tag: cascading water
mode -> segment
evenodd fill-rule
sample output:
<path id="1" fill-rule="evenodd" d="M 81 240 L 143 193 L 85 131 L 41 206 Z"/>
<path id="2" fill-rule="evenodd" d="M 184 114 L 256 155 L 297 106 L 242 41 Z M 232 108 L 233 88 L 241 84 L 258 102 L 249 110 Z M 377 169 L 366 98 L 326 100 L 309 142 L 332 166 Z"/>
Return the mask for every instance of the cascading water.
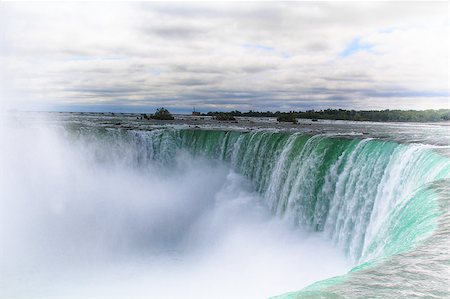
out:
<path id="1" fill-rule="evenodd" d="M 416 277 L 410 273 L 403 273 L 402 267 L 426 263 L 421 258 L 433 257 L 437 247 L 445 251 L 448 234 L 448 180 L 450 176 L 450 159 L 436 152 L 431 145 L 403 144 L 374 138 L 358 139 L 325 134 L 312 135 L 271 130 L 207 130 L 179 128 L 164 128 L 149 130 L 130 130 L 70 125 L 63 130 L 68 143 L 82 145 L 83 151 L 80 155 L 91 155 L 95 163 L 109 167 L 125 168 L 131 166 L 144 172 L 168 173 L 181 153 L 187 153 L 196 161 L 220 161 L 248 179 L 252 187 L 259 195 L 257 201 L 277 218 L 284 219 L 311 234 L 317 233 L 324 235 L 344 253 L 355 267 L 349 274 L 318 282 L 299 292 L 287 294 L 283 297 L 317 298 L 324 296 L 363 297 L 430 296 L 440 297 L 450 295 L 445 285 L 445 268 L 440 264 L 441 260 L 432 261 L 430 266 L 436 281 L 444 284 L 429 286 L 412 282 L 422 280 L 420 270 Z M 392 280 L 381 280 L 377 274 L 386 271 Z M 408 289 L 403 288 L 404 281 L 409 281 Z M 445 261 L 449 252 L 442 253 Z M 192 217 L 200 217 L 193 212 Z"/>

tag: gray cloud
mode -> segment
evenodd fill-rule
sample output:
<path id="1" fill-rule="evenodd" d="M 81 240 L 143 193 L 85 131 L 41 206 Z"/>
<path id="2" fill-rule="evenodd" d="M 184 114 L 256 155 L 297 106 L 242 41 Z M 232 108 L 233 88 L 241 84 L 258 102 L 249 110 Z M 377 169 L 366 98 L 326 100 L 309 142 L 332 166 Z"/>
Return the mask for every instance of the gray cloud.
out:
<path id="1" fill-rule="evenodd" d="M 1 98 L 11 106 L 19 102 L 50 109 L 60 107 L 100 107 L 104 105 L 105 109 L 144 109 L 164 105 L 177 110 L 190 110 L 194 104 L 199 110 L 222 109 L 284 110 L 318 108 L 349 108 L 360 109 L 383 108 L 439 108 L 447 106 L 448 90 L 448 19 L 446 3 L 357 3 L 293 2 L 273 3 L 54 3 L 3 3 L 0 7 L 0 50 Z M 371 45 L 370 51 L 359 50 L 357 45 Z M 347 49 L 346 57 L 339 54 Z M 360 42 L 351 44 L 356 38 Z"/>
<path id="2" fill-rule="evenodd" d="M 155 27 L 145 28 L 143 31 L 147 34 L 157 36 L 163 39 L 178 39 L 176 40 L 184 39 L 188 39 L 199 38 L 207 32 L 200 28 L 186 27 L 180 26 L 173 26 Z"/>

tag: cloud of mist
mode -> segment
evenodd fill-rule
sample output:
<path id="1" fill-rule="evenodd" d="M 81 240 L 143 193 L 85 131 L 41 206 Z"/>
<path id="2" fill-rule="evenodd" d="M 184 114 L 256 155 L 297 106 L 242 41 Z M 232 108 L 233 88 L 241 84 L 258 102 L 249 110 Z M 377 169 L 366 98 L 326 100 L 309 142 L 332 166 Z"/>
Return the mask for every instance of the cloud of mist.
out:
<path id="1" fill-rule="evenodd" d="M 345 273 L 350 268 L 343 256 L 319 235 L 312 235 L 291 226 L 289 222 L 273 218 L 266 209 L 260 197 L 252 189 L 250 183 L 223 164 L 191 157 L 184 153 L 179 153 L 171 171 L 161 171 L 160 166 L 150 163 L 143 168 L 137 168 L 112 153 L 106 164 L 100 158 L 111 153 L 107 148 L 92 141 L 88 144 L 72 139 L 63 129 L 36 124 L 32 125 L 11 123 L 0 128 L 0 238 L 2 242 L 0 260 L 0 297 L 85 297 L 131 298 L 135 297 L 158 298 L 223 298 L 264 297 L 299 289 L 317 280 Z M 134 154 L 121 149 L 123 156 Z"/>

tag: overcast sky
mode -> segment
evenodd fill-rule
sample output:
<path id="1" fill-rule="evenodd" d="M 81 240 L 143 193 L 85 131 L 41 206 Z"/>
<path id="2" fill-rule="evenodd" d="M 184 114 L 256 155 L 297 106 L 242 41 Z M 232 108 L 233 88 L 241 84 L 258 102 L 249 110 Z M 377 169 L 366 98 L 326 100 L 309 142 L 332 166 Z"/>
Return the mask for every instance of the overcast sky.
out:
<path id="1" fill-rule="evenodd" d="M 194 107 L 200 111 L 223 110 L 297 110 L 329 108 L 360 109 L 422 109 L 449 108 L 449 51 L 450 18 L 447 2 L 402 2 L 398 3 L 374 2 L 328 2 L 192 3 L 107 2 L 49 3 L 0 2 L 0 94 L 2 107 L 31 110 L 120 111 L 148 112 L 161 105 L 175 112 L 189 112 Z"/>

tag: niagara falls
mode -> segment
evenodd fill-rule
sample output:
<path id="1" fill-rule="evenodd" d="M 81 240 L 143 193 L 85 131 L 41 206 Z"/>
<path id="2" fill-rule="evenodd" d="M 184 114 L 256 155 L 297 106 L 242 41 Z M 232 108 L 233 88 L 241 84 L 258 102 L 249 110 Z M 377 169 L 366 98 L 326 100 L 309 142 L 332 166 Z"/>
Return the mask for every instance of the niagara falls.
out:
<path id="1" fill-rule="evenodd" d="M 310 299 L 327 298 L 450 298 L 450 140 L 448 3 L 342 1 L 220 2 L 4 1 L 0 5 L 0 298 L 108 298 L 203 299 L 236 298 Z"/>
<path id="2" fill-rule="evenodd" d="M 431 275 L 442 285 L 434 291 L 445 293 L 445 275 L 439 271 L 439 260 L 447 258 L 445 234 L 450 217 L 442 208 L 447 206 L 450 160 L 441 140 L 422 140 L 428 144 L 409 144 L 395 139 L 416 132 L 444 134 L 448 128 L 440 125 L 404 126 L 381 125 L 389 137 L 365 137 L 361 124 L 331 121 L 316 126 L 331 132 L 312 134 L 310 125 L 305 128 L 276 127 L 260 129 L 260 125 L 218 124 L 206 119 L 199 129 L 187 124 L 160 124 L 136 119 L 135 115 L 79 114 L 43 114 L 25 115 L 31 122 L 11 120 L 2 126 L 1 174 L 2 192 L 2 238 L 8 241 L 2 249 L 2 288 L 7 296 L 90 296 L 125 297 L 143 294 L 150 297 L 265 297 L 321 281 L 313 291 L 320 294 L 328 283 L 326 279 L 337 276 L 339 282 L 330 281 L 338 294 L 378 286 L 377 293 L 395 294 L 391 287 L 405 288 L 403 279 L 394 280 L 394 273 L 404 279 L 403 267 L 415 266 L 420 275 Z M 416 285 L 412 278 L 410 288 L 424 294 L 430 290 L 430 285 Z M 386 277 L 369 277 L 384 272 L 391 274 Z"/>

